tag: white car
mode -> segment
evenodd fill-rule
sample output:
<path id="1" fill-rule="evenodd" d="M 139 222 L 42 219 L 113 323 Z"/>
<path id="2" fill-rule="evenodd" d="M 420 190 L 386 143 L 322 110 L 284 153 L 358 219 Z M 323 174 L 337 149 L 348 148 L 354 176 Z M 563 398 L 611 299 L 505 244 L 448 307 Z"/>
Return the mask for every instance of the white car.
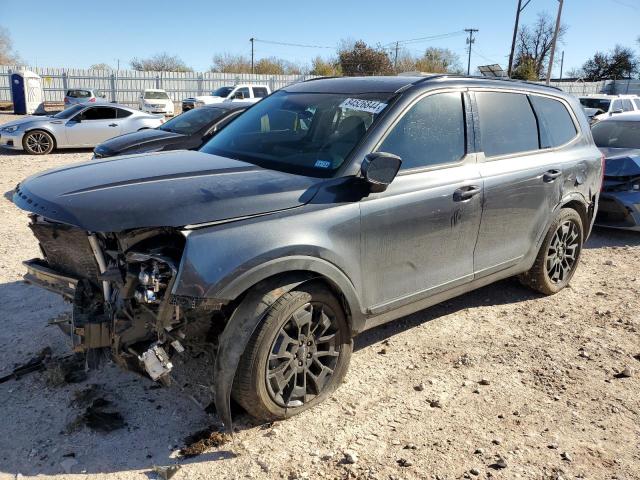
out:
<path id="1" fill-rule="evenodd" d="M 144 89 L 139 97 L 139 109 L 144 112 L 151 113 L 161 113 L 168 116 L 174 116 L 174 104 L 165 90 L 161 89 Z"/>
<path id="2" fill-rule="evenodd" d="M 597 113 L 590 117 L 593 123 L 602 120 L 616 114 L 627 112 L 640 111 L 640 97 L 633 95 L 618 95 L 596 94 L 587 95 L 579 97 L 580 102 L 585 109 L 597 109 L 602 110 L 602 113 Z"/>
<path id="3" fill-rule="evenodd" d="M 164 117 L 160 115 L 150 115 L 123 105 L 113 104 L 78 104 L 70 107 L 54 115 L 46 116 L 27 116 L 0 126 L 0 147 L 15 150 L 23 150 L 32 155 L 41 155 L 50 153 L 56 148 L 92 148 L 108 139 L 125 134 L 158 127 L 164 123 Z"/>
<path id="4" fill-rule="evenodd" d="M 228 101 L 247 102 L 256 102 L 271 94 L 270 88 L 265 85 L 240 84 L 233 86 L 227 86 L 221 87 L 215 90 L 209 95 L 205 95 L 188 98 L 182 101 L 182 110 L 185 111 L 206 105 Z"/>

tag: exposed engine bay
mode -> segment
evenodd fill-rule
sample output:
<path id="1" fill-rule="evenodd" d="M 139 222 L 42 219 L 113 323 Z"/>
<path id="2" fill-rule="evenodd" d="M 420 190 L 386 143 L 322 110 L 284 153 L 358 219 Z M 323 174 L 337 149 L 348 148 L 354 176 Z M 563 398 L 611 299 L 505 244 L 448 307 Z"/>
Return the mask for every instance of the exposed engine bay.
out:
<path id="1" fill-rule="evenodd" d="M 171 357 L 185 352 L 185 345 L 197 344 L 196 349 L 215 352 L 215 343 L 219 333 L 224 327 L 224 321 L 212 321 L 213 317 L 224 315 L 224 304 L 199 298 L 176 296 L 171 293 L 184 247 L 186 238 L 180 230 L 171 228 L 146 228 L 117 233 L 92 233 L 69 225 L 53 222 L 39 215 L 30 215 L 30 226 L 39 243 L 45 260 L 36 259 L 25 262 L 28 270 L 24 280 L 60 294 L 73 305 L 69 324 L 58 324 L 71 338 L 73 349 L 78 352 L 87 352 L 100 349 L 109 351 L 114 361 L 124 367 L 147 375 L 153 380 L 168 384 L 173 366 Z"/>

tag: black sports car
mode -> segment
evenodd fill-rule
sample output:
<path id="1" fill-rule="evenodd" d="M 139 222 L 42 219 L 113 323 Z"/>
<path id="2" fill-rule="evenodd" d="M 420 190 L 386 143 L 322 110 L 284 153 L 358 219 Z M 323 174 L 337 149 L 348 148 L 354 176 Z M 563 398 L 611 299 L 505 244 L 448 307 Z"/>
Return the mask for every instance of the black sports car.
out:
<path id="1" fill-rule="evenodd" d="M 233 119 L 253 103 L 229 102 L 202 107 L 188 111 L 171 119 L 157 128 L 151 129 L 146 129 L 112 138 L 96 146 L 94 150 L 94 158 L 103 158 L 122 155 L 184 149 L 191 150 L 198 149 Z"/>

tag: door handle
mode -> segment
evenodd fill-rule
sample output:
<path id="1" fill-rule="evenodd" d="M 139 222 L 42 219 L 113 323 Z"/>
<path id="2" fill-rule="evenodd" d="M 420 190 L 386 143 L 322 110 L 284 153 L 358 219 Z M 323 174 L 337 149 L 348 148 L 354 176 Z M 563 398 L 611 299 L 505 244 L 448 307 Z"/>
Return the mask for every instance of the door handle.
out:
<path id="1" fill-rule="evenodd" d="M 111 127 L 115 127 L 119 125 L 115 123 L 110 124 L 107 126 Z"/>
<path id="2" fill-rule="evenodd" d="M 459 188 L 454 191 L 453 199 L 457 202 L 461 201 L 465 201 L 470 199 L 481 192 L 481 187 L 474 185 L 470 185 L 472 186 L 467 186 Z"/>
<path id="3" fill-rule="evenodd" d="M 554 180 L 562 175 L 562 171 L 557 169 L 553 169 L 546 171 L 543 176 L 543 181 L 549 183 L 554 181 Z"/>

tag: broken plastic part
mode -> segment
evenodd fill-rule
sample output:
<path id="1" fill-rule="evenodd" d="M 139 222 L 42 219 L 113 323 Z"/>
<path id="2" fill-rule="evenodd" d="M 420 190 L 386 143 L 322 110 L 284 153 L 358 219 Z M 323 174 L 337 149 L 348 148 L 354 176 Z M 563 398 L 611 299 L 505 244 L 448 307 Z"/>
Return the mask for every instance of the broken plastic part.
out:
<path id="1" fill-rule="evenodd" d="M 173 366 L 166 351 L 160 345 L 156 344 L 142 354 L 139 358 L 143 363 L 145 369 L 153 381 L 156 381 L 167 378 L 171 371 Z"/>

